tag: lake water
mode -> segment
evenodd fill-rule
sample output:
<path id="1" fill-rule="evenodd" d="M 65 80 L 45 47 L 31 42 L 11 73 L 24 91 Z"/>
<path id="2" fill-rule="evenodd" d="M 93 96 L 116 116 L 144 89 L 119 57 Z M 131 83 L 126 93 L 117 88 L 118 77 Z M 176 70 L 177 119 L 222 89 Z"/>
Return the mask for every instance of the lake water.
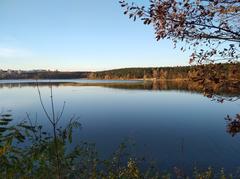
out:
<path id="1" fill-rule="evenodd" d="M 196 90 L 188 90 L 185 85 L 158 84 L 158 86 L 140 81 L 126 81 L 72 80 L 41 80 L 39 84 L 45 106 L 50 107 L 50 91 L 49 84 L 52 83 L 53 87 L 54 101 L 57 109 L 60 110 L 64 101 L 66 101 L 66 106 L 61 125 L 64 125 L 72 115 L 79 116 L 82 127 L 81 131 L 76 133 L 74 137 L 76 141 L 86 141 L 95 143 L 99 151 L 100 155 L 105 156 L 117 149 L 118 145 L 125 140 L 130 140 L 137 145 L 132 148 L 138 155 L 143 155 L 150 160 L 155 160 L 162 169 L 170 169 L 177 165 L 187 169 L 191 169 L 195 166 L 207 168 L 209 166 L 220 168 L 224 167 L 228 170 L 234 170 L 240 166 L 240 139 L 238 135 L 232 137 L 227 131 L 227 122 L 224 118 L 228 115 L 233 116 L 240 112 L 240 101 L 219 103 L 208 98 Z M 43 124 L 47 130 L 50 124 L 45 117 L 40 104 L 36 85 L 34 80 L 16 81 L 0 81 L 0 109 L 5 110 L 11 110 L 16 123 L 26 118 L 27 111 L 33 119 L 37 114 L 39 122 Z M 229 95 L 237 96 L 239 94 L 234 93 Z"/>

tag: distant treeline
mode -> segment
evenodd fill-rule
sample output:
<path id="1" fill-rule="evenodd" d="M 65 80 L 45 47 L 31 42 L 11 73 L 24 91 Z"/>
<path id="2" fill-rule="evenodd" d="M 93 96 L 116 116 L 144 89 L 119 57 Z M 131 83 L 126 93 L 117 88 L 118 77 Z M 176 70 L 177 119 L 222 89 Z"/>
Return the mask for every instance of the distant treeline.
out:
<path id="1" fill-rule="evenodd" d="M 213 64 L 193 66 L 170 67 L 148 68 L 127 68 L 112 70 L 97 72 L 89 73 L 88 78 L 93 79 L 117 79 L 121 80 L 136 79 L 149 79 L 172 80 L 187 80 L 191 79 L 195 80 L 208 79 L 219 80 L 223 79 L 228 80 L 240 80 L 240 63 L 233 63 L 229 64 L 225 63 L 226 64 Z"/>
<path id="2" fill-rule="evenodd" d="M 71 79 L 86 78 L 89 76 L 89 72 L 68 72 L 50 71 L 41 71 L 37 72 L 23 71 L 20 72 L 16 71 L 1 71 L 0 74 L 0 79 Z"/>
<path id="3" fill-rule="evenodd" d="M 4 71 L 0 70 L 0 79 L 76 79 L 80 78 L 99 79 L 103 79 L 108 80 L 112 79 L 119 80 L 144 79 L 169 80 L 191 80 L 195 81 L 204 80 L 208 80 L 213 81 L 217 83 L 222 80 L 233 80 L 240 81 L 240 63 L 226 63 L 224 64 L 213 64 L 193 66 L 169 67 L 142 68 L 127 68 L 96 72 L 71 72 L 49 71 Z"/>

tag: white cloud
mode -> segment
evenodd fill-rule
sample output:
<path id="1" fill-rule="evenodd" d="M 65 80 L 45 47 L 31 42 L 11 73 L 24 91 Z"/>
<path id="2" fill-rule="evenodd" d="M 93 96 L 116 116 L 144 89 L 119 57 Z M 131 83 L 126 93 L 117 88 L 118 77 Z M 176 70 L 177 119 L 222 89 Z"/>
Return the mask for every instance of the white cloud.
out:
<path id="1" fill-rule="evenodd" d="M 18 48 L 12 48 L 4 47 L 0 47 L 0 59 L 3 58 L 13 58 L 28 57 L 32 55 L 31 51 L 26 49 Z"/>

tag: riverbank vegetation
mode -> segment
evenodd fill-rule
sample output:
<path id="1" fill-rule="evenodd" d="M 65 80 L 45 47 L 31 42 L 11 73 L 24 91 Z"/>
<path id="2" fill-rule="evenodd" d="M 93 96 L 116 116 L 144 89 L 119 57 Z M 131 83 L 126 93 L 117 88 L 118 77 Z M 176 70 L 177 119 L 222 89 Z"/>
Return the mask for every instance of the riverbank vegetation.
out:
<path id="1" fill-rule="evenodd" d="M 169 171 L 162 170 L 154 165 L 154 162 L 148 161 L 142 157 L 138 157 L 128 149 L 130 144 L 124 143 L 120 144 L 118 149 L 107 159 L 103 159 L 99 156 L 94 144 L 90 144 L 83 141 L 77 144 L 73 144 L 73 133 L 80 129 L 80 122 L 75 118 L 70 119 L 68 124 L 64 127 L 58 126 L 55 130 L 52 122 L 52 132 L 46 132 L 42 126 L 32 120 L 30 116 L 27 113 L 27 119 L 19 124 L 12 125 L 12 117 L 10 113 L 7 113 L 2 113 L 0 117 L 0 178 L 60 178 L 90 178 L 94 179 L 101 178 L 118 179 L 116 178 L 136 179 L 140 178 L 153 179 L 164 178 L 168 179 L 173 178 L 194 178 L 198 179 L 227 178 L 234 178 L 239 177 L 238 172 L 231 174 L 226 174 L 223 169 L 218 169 L 208 168 L 204 170 L 198 170 L 197 168 L 193 168 L 192 173 L 186 173 L 179 167 L 173 167 L 173 169 Z"/>
<path id="2" fill-rule="evenodd" d="M 138 79 L 149 80 L 186 80 L 197 81 L 203 79 L 211 79 L 211 81 L 219 82 L 217 80 L 232 81 L 240 81 L 240 63 L 226 63 L 222 64 L 212 64 L 202 65 L 188 66 L 166 67 L 160 67 L 138 68 L 126 68 L 94 72 L 71 72 L 49 71 L 37 71 L 31 72 L 27 71 L 23 72 L 12 71 L 11 73 L 6 71 L 0 73 L 0 79 L 75 79 L 84 78 L 93 79 L 116 80 L 134 80 Z"/>
<path id="3" fill-rule="evenodd" d="M 212 77 L 216 79 L 220 79 L 229 80 L 240 81 L 240 63 L 226 63 L 222 64 L 210 64 L 206 65 L 186 66 L 173 67 L 145 68 L 128 68 L 112 70 L 97 72 L 90 73 L 88 77 L 91 79 L 105 79 L 107 80 L 112 79 L 120 80 L 143 79 L 148 79 L 171 80 L 188 80 L 190 79 L 194 81 L 201 79 L 204 79 Z"/>
<path id="4" fill-rule="evenodd" d="M 24 71 L 20 70 L 0 70 L 0 80 L 4 80 L 21 79 L 71 79 L 86 78 L 89 74 L 89 72 L 64 72 L 58 71 L 40 70 Z"/>

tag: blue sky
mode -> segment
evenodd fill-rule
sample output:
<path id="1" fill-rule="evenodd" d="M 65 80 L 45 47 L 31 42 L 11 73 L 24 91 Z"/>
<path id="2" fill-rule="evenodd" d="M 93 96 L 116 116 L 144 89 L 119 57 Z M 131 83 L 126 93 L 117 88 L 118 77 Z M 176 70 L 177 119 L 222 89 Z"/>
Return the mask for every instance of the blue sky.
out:
<path id="1" fill-rule="evenodd" d="M 129 20 L 127 16 L 123 15 L 123 10 L 118 3 L 118 0 L 0 0 L 0 59 L 1 69 L 22 69 L 26 70 L 33 69 L 72 70 L 70 71 L 85 70 L 101 70 L 126 67 L 174 66 L 179 65 L 188 65 L 188 53 L 183 53 L 178 49 L 173 49 L 172 43 L 167 40 L 156 42 L 153 30 L 151 26 L 145 26 L 140 22 L 134 22 Z M 141 5 L 147 3 L 147 0 L 134 0 Z"/>

